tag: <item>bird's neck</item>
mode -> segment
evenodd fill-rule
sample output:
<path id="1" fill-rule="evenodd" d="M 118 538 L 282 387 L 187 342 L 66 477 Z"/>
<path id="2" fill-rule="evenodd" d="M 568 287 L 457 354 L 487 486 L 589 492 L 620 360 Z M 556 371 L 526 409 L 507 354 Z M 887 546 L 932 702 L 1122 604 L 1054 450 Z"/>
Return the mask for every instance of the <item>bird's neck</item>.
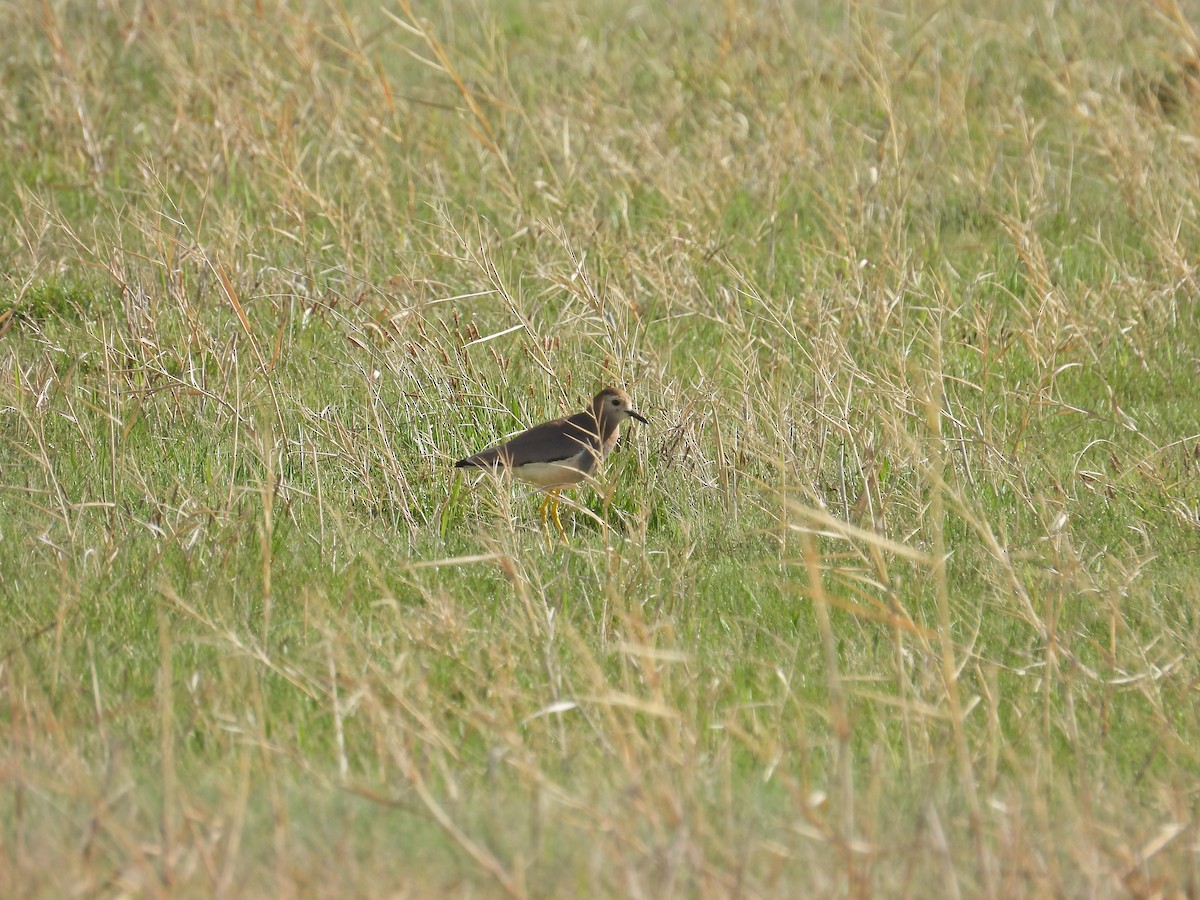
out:
<path id="1" fill-rule="evenodd" d="M 613 436 L 618 429 L 620 421 L 593 410 L 591 414 L 596 423 L 596 432 L 600 440 L 601 446 L 605 446 Z"/>

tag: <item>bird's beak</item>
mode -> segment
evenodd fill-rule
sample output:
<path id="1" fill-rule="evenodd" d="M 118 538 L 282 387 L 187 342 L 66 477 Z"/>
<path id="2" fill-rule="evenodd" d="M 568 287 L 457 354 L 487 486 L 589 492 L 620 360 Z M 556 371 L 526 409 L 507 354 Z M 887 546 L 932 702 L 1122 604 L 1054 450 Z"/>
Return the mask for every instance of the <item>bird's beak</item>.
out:
<path id="1" fill-rule="evenodd" d="M 635 419 L 644 424 L 649 425 L 649 423 L 644 417 L 630 409 L 627 411 L 629 416 Z"/>

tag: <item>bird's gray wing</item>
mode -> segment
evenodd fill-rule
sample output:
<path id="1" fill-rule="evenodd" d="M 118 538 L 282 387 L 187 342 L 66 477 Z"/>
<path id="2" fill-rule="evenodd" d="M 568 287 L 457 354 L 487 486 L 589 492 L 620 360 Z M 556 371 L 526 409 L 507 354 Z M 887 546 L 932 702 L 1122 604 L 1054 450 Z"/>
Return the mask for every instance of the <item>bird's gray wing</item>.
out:
<path id="1" fill-rule="evenodd" d="M 473 466 L 489 468 L 499 465 L 517 467 L 533 462 L 552 463 L 576 457 L 582 449 L 589 449 L 594 453 L 599 444 L 599 437 L 593 417 L 585 412 L 566 419 L 560 419 L 538 425 L 518 435 L 509 442 L 480 452 L 459 462 L 458 466 Z"/>

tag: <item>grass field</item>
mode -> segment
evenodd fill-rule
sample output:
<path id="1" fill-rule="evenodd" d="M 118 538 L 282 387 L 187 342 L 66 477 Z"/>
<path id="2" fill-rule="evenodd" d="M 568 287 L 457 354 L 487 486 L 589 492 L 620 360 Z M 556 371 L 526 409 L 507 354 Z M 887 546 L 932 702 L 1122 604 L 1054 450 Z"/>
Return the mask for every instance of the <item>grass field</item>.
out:
<path id="1" fill-rule="evenodd" d="M 0 0 L 0 894 L 7 897 L 119 896 L 1150 897 L 1200 893 L 1200 212 L 1200 7 L 1021 0 L 871 5 L 804 2 L 500 2 Z M 626 385 L 650 427 L 631 424 L 599 480 L 563 510 L 570 541 L 548 540 L 529 489 L 463 477 L 452 461 L 535 422 L 577 410 L 605 383 Z"/>

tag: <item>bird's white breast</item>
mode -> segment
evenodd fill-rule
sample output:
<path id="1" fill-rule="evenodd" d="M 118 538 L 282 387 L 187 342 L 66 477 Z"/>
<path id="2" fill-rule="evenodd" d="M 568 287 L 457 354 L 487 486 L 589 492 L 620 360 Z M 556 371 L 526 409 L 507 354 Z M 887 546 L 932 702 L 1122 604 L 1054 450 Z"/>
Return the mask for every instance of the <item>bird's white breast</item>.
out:
<path id="1" fill-rule="evenodd" d="M 522 480 L 546 489 L 570 486 L 578 483 L 586 478 L 587 474 L 580 466 L 591 468 L 592 459 L 583 459 L 591 455 L 582 450 L 577 456 L 553 462 L 529 462 L 513 468 L 513 473 Z"/>

